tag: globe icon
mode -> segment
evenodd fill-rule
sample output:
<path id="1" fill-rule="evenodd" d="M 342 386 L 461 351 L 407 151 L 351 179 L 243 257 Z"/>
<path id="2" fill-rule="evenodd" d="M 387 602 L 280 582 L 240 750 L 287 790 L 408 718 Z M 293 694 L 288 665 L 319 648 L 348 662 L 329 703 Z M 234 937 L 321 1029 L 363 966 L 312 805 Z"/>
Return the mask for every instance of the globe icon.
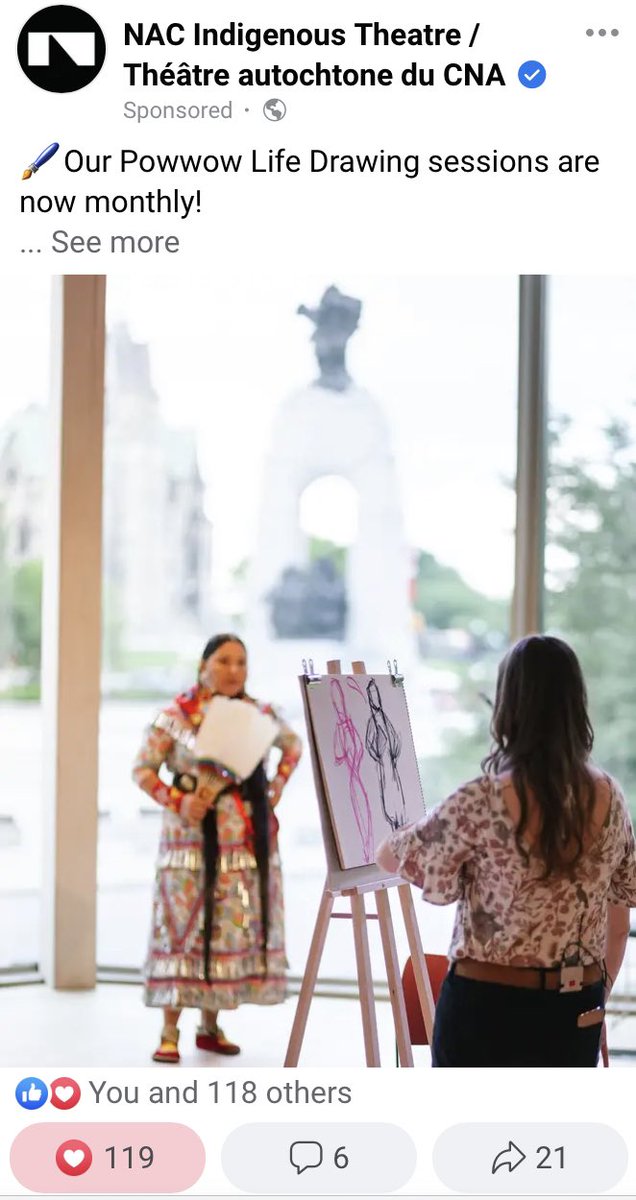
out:
<path id="1" fill-rule="evenodd" d="M 265 102 L 263 109 L 264 115 L 268 120 L 277 122 L 283 119 L 286 113 L 286 105 L 281 99 L 273 98 Z"/>

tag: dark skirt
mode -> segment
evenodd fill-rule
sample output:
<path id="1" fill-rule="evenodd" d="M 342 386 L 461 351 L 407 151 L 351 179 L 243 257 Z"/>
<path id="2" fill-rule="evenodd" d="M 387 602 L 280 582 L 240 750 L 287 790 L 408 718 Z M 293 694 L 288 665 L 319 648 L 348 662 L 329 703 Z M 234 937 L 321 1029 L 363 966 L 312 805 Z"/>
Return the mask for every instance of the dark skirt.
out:
<path id="1" fill-rule="evenodd" d="M 436 1009 L 432 1048 L 433 1067 L 595 1067 L 598 1061 L 602 1023 L 580 1028 L 577 1023 L 578 1015 L 603 1005 L 604 986 L 601 981 L 565 995 L 553 990 L 536 990 L 473 980 L 457 975 L 452 967 L 443 984 Z"/>

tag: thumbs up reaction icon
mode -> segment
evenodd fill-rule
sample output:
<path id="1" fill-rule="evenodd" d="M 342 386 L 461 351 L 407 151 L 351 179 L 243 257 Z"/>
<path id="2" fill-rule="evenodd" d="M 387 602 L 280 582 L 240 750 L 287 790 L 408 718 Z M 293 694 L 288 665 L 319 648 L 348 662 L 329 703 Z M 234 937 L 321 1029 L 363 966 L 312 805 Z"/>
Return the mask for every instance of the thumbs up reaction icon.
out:
<path id="1" fill-rule="evenodd" d="M 20 1106 L 28 1110 L 33 1110 L 38 1109 L 44 1105 L 48 1098 L 48 1090 L 46 1084 L 40 1079 L 36 1077 L 28 1077 L 21 1080 L 18 1084 L 15 1091 L 16 1099 Z"/>

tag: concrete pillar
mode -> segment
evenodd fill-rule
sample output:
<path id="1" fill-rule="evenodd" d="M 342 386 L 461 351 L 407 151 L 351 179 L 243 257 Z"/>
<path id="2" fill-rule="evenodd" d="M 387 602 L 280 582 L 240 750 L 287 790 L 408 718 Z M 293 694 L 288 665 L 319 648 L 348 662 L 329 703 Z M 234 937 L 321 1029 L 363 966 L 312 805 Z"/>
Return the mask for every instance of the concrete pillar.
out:
<path id="1" fill-rule="evenodd" d="M 102 476 L 105 309 L 105 276 L 65 276 L 54 280 L 51 406 L 51 443 L 49 456 L 48 515 L 44 565 L 43 661 L 45 817 L 45 858 L 43 968 L 46 982 L 57 988 L 91 988 L 96 982 L 96 939 L 98 736 L 100 690 Z"/>

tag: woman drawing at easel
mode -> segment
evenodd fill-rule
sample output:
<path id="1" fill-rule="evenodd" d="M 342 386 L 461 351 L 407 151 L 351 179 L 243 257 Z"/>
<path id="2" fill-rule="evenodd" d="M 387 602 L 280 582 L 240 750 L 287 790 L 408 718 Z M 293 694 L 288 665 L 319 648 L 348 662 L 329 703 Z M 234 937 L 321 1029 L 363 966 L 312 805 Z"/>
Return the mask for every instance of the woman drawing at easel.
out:
<path id="1" fill-rule="evenodd" d="M 485 774 L 459 788 L 427 818 L 390 836 L 378 850 L 377 863 L 422 888 L 423 897 L 434 904 L 458 903 L 449 957 L 451 964 L 437 1006 L 432 1047 L 434 1066 L 596 1066 L 602 1034 L 605 1002 L 621 965 L 629 930 L 629 907 L 636 907 L 636 850 L 631 820 L 619 784 L 589 761 L 593 740 L 582 673 L 574 651 L 558 638 L 534 635 L 515 644 L 500 666 L 492 724 L 494 747 L 482 765 Z"/>

